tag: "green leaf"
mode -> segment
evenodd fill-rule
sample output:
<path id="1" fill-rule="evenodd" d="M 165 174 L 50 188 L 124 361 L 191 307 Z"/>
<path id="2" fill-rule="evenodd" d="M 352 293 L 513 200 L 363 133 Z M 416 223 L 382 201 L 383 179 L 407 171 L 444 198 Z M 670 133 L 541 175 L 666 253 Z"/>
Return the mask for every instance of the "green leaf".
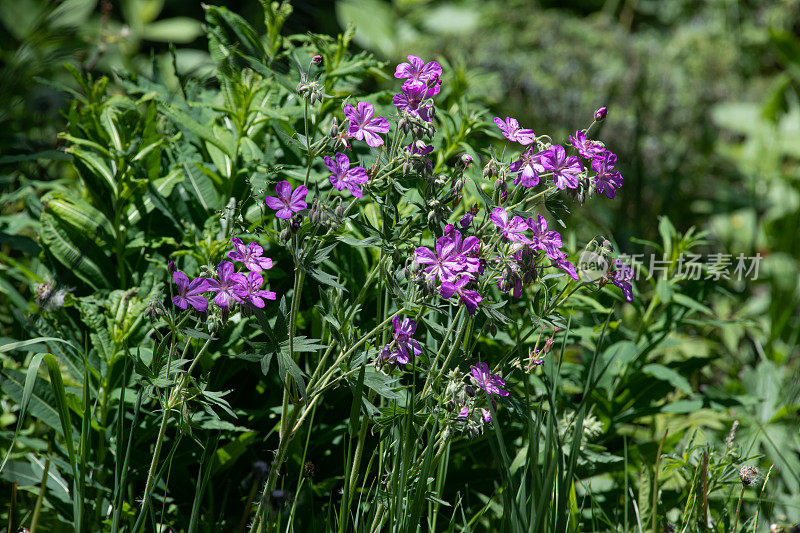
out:
<path id="1" fill-rule="evenodd" d="M 24 420 L 26 413 L 33 391 L 41 361 L 44 356 L 41 352 L 34 355 L 30 362 L 26 375 L 23 391 L 20 404 L 20 410 L 15 431 L 7 453 L 0 466 L 0 471 L 2 471 L 12 452 L 20 430 Z"/>
<path id="2" fill-rule="evenodd" d="M 671 287 L 669 282 L 664 276 L 658 279 L 656 286 L 656 293 L 661 301 L 661 302 L 665 303 L 669 303 L 671 301 L 672 293 Z"/>
<path id="3" fill-rule="evenodd" d="M 96 290 L 118 286 L 115 269 L 109 267 L 110 261 L 104 252 L 92 241 L 73 228 L 63 223 L 61 219 L 46 211 L 42 215 L 40 221 L 40 227 L 42 243 L 51 254 L 77 276 Z"/>
<path id="4" fill-rule="evenodd" d="M 118 197 L 118 188 L 115 175 L 107 165 L 95 154 L 74 146 L 67 149 L 67 152 L 75 156 L 79 160 L 90 170 L 104 182 L 108 185 L 113 198 Z"/>
<path id="5" fill-rule="evenodd" d="M 202 140 L 207 142 L 215 146 L 233 160 L 235 157 L 235 147 L 224 142 L 216 136 L 211 126 L 201 124 L 193 118 L 175 106 L 160 102 L 158 106 L 162 113 L 179 127 L 188 131 L 195 135 Z M 226 138 L 227 141 L 233 138 Z"/>
<path id="6" fill-rule="evenodd" d="M 642 372 L 647 375 L 669 383 L 676 388 L 687 394 L 692 394 L 692 389 L 688 380 L 676 371 L 674 369 L 658 364 L 647 364 L 642 368 Z"/>

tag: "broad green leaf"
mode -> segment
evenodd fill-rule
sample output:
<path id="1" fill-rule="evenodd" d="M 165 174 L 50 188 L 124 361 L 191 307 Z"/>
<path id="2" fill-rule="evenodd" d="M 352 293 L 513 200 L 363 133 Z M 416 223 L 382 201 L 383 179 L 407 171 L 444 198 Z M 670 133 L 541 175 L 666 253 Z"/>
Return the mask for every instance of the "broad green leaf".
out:
<path id="1" fill-rule="evenodd" d="M 57 259 L 78 277 L 95 289 L 109 288 L 117 286 L 115 268 L 109 268 L 109 259 L 96 243 L 89 240 L 79 232 L 61 222 L 59 218 L 45 211 L 41 218 L 41 234 L 42 244 Z"/>
<path id="2" fill-rule="evenodd" d="M 653 363 L 645 365 L 642 369 L 644 374 L 669 383 L 676 388 L 687 394 L 692 394 L 692 389 L 688 380 L 672 368 L 667 367 L 663 365 Z"/>

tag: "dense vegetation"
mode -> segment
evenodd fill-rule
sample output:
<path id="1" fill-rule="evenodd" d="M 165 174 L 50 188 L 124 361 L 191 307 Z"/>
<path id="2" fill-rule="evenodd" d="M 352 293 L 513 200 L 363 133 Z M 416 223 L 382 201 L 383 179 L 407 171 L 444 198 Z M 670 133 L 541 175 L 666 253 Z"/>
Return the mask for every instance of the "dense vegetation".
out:
<path id="1" fill-rule="evenodd" d="M 0 528 L 48 531 L 428 531 L 740 531 L 789 530 L 800 521 L 800 388 L 797 340 L 800 335 L 800 144 L 800 16 L 796 3 L 577 2 L 568 10 L 549 3 L 344 0 L 334 3 L 243 2 L 217 6 L 138 0 L 39 2 L 0 3 L 3 102 L 0 111 Z M 755 258 L 758 271 L 737 272 L 739 258 Z"/>

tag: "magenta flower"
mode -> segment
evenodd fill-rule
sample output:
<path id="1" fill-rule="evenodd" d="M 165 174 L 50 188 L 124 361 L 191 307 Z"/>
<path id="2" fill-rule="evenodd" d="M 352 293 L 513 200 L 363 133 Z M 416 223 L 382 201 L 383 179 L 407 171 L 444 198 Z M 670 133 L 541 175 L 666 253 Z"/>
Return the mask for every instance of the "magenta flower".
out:
<path id="1" fill-rule="evenodd" d="M 362 191 L 359 185 L 365 184 L 369 180 L 366 170 L 361 167 L 356 167 L 350 168 L 350 162 L 348 157 L 342 153 L 336 153 L 335 159 L 328 156 L 324 157 L 325 166 L 333 173 L 329 177 L 330 182 L 336 190 L 341 191 L 346 187 L 355 198 L 362 198 Z"/>
<path id="2" fill-rule="evenodd" d="M 437 277 L 443 282 L 453 279 L 455 275 L 463 270 L 462 263 L 458 254 L 455 249 L 456 246 L 454 240 L 448 236 L 443 236 L 436 240 L 435 253 L 425 247 L 418 247 L 415 252 L 415 259 L 418 264 L 425 265 L 424 271 L 426 275 L 432 278 Z"/>
<path id="3" fill-rule="evenodd" d="M 481 408 L 481 411 L 483 419 L 485 423 L 490 423 L 492 419 L 491 414 L 491 410 L 486 408 Z"/>
<path id="4" fill-rule="evenodd" d="M 453 295 L 458 294 L 462 302 L 466 307 L 469 314 L 471 315 L 475 313 L 482 298 L 480 294 L 474 290 L 465 289 L 464 287 L 469 283 L 470 279 L 468 274 L 462 274 L 455 282 L 447 281 L 442 283 L 440 289 L 441 296 L 445 299 L 450 299 Z"/>
<path id="5" fill-rule="evenodd" d="M 577 149 L 580 156 L 586 159 L 592 159 L 603 153 L 604 149 L 603 146 L 596 142 L 587 138 L 585 132 L 581 131 L 576 131 L 575 136 L 571 136 L 569 137 L 571 145 Z"/>
<path id="6" fill-rule="evenodd" d="M 503 209 L 498 207 L 493 209 L 489 217 L 496 227 L 501 230 L 502 234 L 508 241 L 513 242 L 529 243 L 531 241 L 522 233 L 529 228 L 521 217 L 516 216 L 509 222 L 508 213 Z"/>
<path id="7" fill-rule="evenodd" d="M 573 188 L 577 188 L 578 184 L 578 180 L 577 175 L 583 171 L 580 161 L 575 155 L 567 157 L 564 147 L 555 144 L 552 148 L 541 153 L 540 157 L 540 161 L 545 170 L 553 172 L 553 177 L 556 187 L 562 190 L 566 187 Z"/>
<path id="8" fill-rule="evenodd" d="M 467 418 L 469 415 L 469 408 L 465 405 L 459 412 L 457 416 L 459 418 Z"/>
<path id="9" fill-rule="evenodd" d="M 394 95 L 393 100 L 393 104 L 399 109 L 404 110 L 410 114 L 423 120 L 429 123 L 433 118 L 432 106 L 426 105 L 422 105 L 423 102 L 434 94 L 432 90 L 423 85 L 411 84 L 404 84 L 401 89 L 400 93 Z"/>
<path id="10" fill-rule="evenodd" d="M 228 261 L 222 261 L 218 264 L 217 271 L 218 280 L 208 278 L 208 290 L 217 293 L 214 299 L 215 304 L 221 308 L 227 309 L 240 300 L 237 293 L 241 288 L 240 284 L 234 274 L 234 264 Z"/>
<path id="11" fill-rule="evenodd" d="M 374 117 L 375 109 L 373 105 L 365 102 L 359 102 L 356 109 L 352 105 L 346 104 L 343 109 L 346 117 L 350 121 L 347 133 L 347 137 L 352 137 L 358 140 L 365 140 L 368 145 L 372 147 L 376 147 L 381 146 L 384 142 L 379 133 L 388 133 L 390 128 L 388 121 L 382 117 Z"/>
<path id="12" fill-rule="evenodd" d="M 572 278 L 577 281 L 579 280 L 577 273 L 573 264 L 568 260 L 566 255 L 561 250 L 557 250 L 557 255 L 551 258 L 553 262 L 553 266 L 559 267 L 563 270 Z"/>
<path id="13" fill-rule="evenodd" d="M 276 293 L 271 291 L 264 290 L 260 289 L 263 284 L 263 278 L 259 273 L 253 272 L 248 272 L 246 277 L 243 273 L 235 273 L 230 277 L 237 283 L 238 287 L 234 287 L 234 291 L 240 301 L 247 302 L 258 308 L 263 308 L 265 305 L 264 299 L 271 300 L 276 300 Z"/>
<path id="14" fill-rule="evenodd" d="M 418 147 L 416 143 L 411 143 L 405 148 L 414 154 L 420 155 L 424 156 L 430 154 L 433 150 L 433 145 L 426 145 L 422 148 Z"/>
<path id="15" fill-rule="evenodd" d="M 556 231 L 547 231 L 548 226 L 545 218 L 541 215 L 537 215 L 537 218 L 529 217 L 526 221 L 528 226 L 534 234 L 531 240 L 531 248 L 544 251 L 552 259 L 557 259 L 561 255 L 559 250 L 562 246 L 562 242 L 560 234 Z"/>
<path id="16" fill-rule="evenodd" d="M 461 271 L 469 273 L 473 273 L 478 271 L 480 264 L 479 252 L 480 248 L 480 240 L 475 236 L 469 236 L 464 239 L 459 231 L 453 228 L 451 234 L 453 241 L 453 253 L 458 257 L 458 261 L 461 267 Z"/>
<path id="17" fill-rule="evenodd" d="M 500 396 L 508 396 L 509 393 L 500 387 L 506 386 L 504 380 L 498 375 L 491 375 L 488 366 L 485 362 L 480 362 L 476 365 L 471 367 L 471 377 L 476 386 L 484 390 L 489 395 L 496 394 Z"/>
<path id="18" fill-rule="evenodd" d="M 538 185 L 539 181 L 539 173 L 544 171 L 544 167 L 540 163 L 540 153 L 533 153 L 533 150 L 529 150 L 521 156 L 521 158 L 510 165 L 509 170 L 518 174 L 514 179 L 514 184 L 526 187 L 532 187 Z"/>
<path id="19" fill-rule="evenodd" d="M 208 279 L 199 277 L 190 282 L 187 276 L 181 271 L 174 271 L 172 275 L 173 279 L 177 286 L 178 291 L 178 295 L 173 297 L 173 304 L 177 307 L 185 310 L 189 304 L 198 311 L 205 312 L 208 307 L 208 301 L 201 294 L 208 290 Z"/>
<path id="20" fill-rule="evenodd" d="M 623 181 L 621 172 L 613 170 L 617 160 L 616 154 L 606 151 L 591 162 L 592 169 L 597 173 L 594 179 L 595 188 L 598 193 L 604 194 L 610 199 L 614 199 L 617 189 L 621 188 Z"/>
<path id="21" fill-rule="evenodd" d="M 622 262 L 618 257 L 614 262 L 615 270 L 609 280 L 616 286 L 620 288 L 626 301 L 631 302 L 632 300 L 632 285 L 630 282 L 634 276 L 633 270 Z"/>
<path id="22" fill-rule="evenodd" d="M 268 207 L 272 209 L 277 210 L 276 217 L 283 219 L 290 219 L 292 214 L 307 208 L 307 204 L 305 200 L 308 192 L 306 187 L 302 185 L 297 187 L 293 192 L 291 185 L 288 181 L 281 181 L 276 186 L 277 197 L 267 196 L 265 200 Z"/>
<path id="23" fill-rule="evenodd" d="M 532 129 L 521 129 L 517 120 L 510 117 L 506 117 L 505 121 L 496 116 L 493 121 L 509 141 L 516 142 L 522 145 L 530 145 L 535 139 L 535 135 Z"/>
<path id="24" fill-rule="evenodd" d="M 263 248 L 254 241 L 245 246 L 241 239 L 235 237 L 231 239 L 235 250 L 227 252 L 227 256 L 232 260 L 242 262 L 249 270 L 257 273 L 263 270 L 272 268 L 273 264 L 272 260 L 266 257 L 262 257 L 263 252 Z"/>
<path id="25" fill-rule="evenodd" d="M 397 365 L 403 365 L 408 363 L 409 359 L 403 356 L 398 349 L 393 349 L 390 344 L 386 344 L 382 348 L 378 357 L 376 357 L 375 363 L 376 369 L 388 364 Z"/>
<path id="26" fill-rule="evenodd" d="M 408 63 L 400 63 L 396 68 L 395 77 L 399 79 L 408 79 L 404 84 L 414 84 L 428 86 L 434 91 L 431 95 L 439 94 L 440 88 L 440 80 L 442 73 L 442 69 L 438 62 L 434 61 L 426 63 L 419 57 L 415 55 L 408 55 Z"/>
<path id="27" fill-rule="evenodd" d="M 394 331 L 393 335 L 397 347 L 398 353 L 396 359 L 399 364 L 407 364 L 410 359 L 410 355 L 418 356 L 421 352 L 421 347 L 418 341 L 412 338 L 418 325 L 415 321 L 409 318 L 402 319 L 398 316 L 394 316 L 392 320 Z"/>

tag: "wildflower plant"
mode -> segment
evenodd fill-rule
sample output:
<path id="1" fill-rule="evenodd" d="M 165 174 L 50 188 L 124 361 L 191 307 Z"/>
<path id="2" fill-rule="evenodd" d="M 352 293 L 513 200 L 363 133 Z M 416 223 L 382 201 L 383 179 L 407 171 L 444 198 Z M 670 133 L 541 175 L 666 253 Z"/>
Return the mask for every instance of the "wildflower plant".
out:
<path id="1" fill-rule="evenodd" d="M 44 268 L 76 284 L 60 307 L 40 305 L 27 330 L 53 353 L 33 359 L 23 390 L 33 390 L 39 363 L 45 361 L 52 383 L 68 373 L 73 393 L 57 395 L 59 431 L 67 445 L 58 475 L 72 475 L 72 508 L 53 501 L 51 521 L 88 529 L 157 529 L 161 520 L 178 529 L 195 530 L 202 518 L 219 530 L 266 531 L 289 524 L 298 531 L 324 528 L 321 516 L 336 516 L 338 530 L 416 529 L 424 520 L 431 530 L 456 520 L 469 505 L 447 483 L 452 456 L 470 441 L 487 447 L 502 471 L 496 495 L 509 512 L 501 520 L 515 530 L 544 531 L 549 509 L 558 514 L 548 529 L 561 530 L 578 519 L 572 487 L 588 453 L 603 454 L 602 446 L 582 443 L 603 433 L 603 424 L 580 403 L 568 409 L 557 404 L 565 345 L 576 340 L 570 328 L 577 309 L 596 328 L 586 337 L 592 357 L 581 378 L 584 399 L 602 380 L 599 352 L 617 300 L 639 306 L 631 269 L 606 245 L 599 246 L 610 268 L 595 279 L 580 277 L 575 265 L 582 249 L 598 243 L 577 241 L 558 205 L 619 201 L 624 192 L 620 160 L 596 136 L 596 124 L 607 116 L 602 107 L 573 136 L 558 141 L 521 126 L 515 117 L 494 117 L 479 105 L 463 104 L 444 61 L 409 54 L 405 62 L 387 66 L 365 53 L 348 53 L 353 28 L 337 38 L 313 35 L 281 36 L 281 25 L 292 9 L 277 3 L 264 3 L 267 34 L 262 39 L 248 23 L 223 7 L 205 6 L 210 56 L 217 62 L 212 84 L 177 73 L 178 97 L 165 99 L 167 83 L 154 66 L 152 79 L 129 75 L 120 79 L 120 95 L 110 96 L 106 81 L 76 77 L 83 93 L 69 111 L 71 130 L 63 135 L 81 180 L 74 191 L 46 195 L 38 210 Z M 229 483 L 219 517 L 205 508 L 214 481 L 229 471 L 241 474 L 239 482 Z M 388 93 L 362 94 L 360 81 L 379 72 L 394 83 Z M 172 493 L 197 478 L 190 509 L 170 509 Z M 519 450 L 511 450 L 502 430 L 513 422 L 521 426 Z M 91 471 L 82 463 L 93 444 L 97 451 Z M 314 444 L 324 435 L 336 435 L 327 451 Z M 2 346 L 6 353 L 34 344 L 28 340 Z M 330 473 L 331 482 L 315 482 L 319 471 Z M 550 331 L 542 348 L 532 339 Z"/>

